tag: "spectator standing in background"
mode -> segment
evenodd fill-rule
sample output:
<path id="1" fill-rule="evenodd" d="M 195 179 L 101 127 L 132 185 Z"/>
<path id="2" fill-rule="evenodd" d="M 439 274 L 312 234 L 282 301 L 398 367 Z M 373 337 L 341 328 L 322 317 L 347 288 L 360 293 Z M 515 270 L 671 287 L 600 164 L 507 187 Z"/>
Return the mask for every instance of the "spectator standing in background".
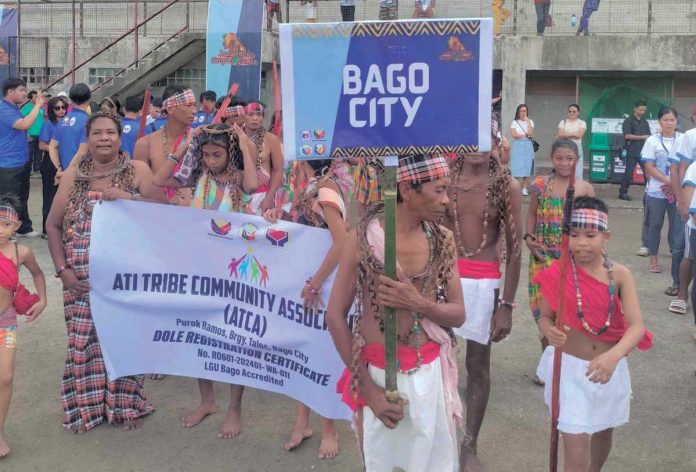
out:
<path id="1" fill-rule="evenodd" d="M 416 19 L 423 18 L 434 18 L 434 9 L 436 0 L 415 0 L 415 5 L 414 12 L 412 18 Z"/>
<path id="2" fill-rule="evenodd" d="M 38 140 L 44 121 L 44 110 L 42 106 L 38 115 L 32 126 L 28 129 L 29 145 L 29 159 L 32 164 L 32 172 L 38 172 L 40 168 L 41 158 L 41 154 L 39 150 L 39 140 Z M 21 113 L 24 118 L 29 115 L 33 109 L 38 96 L 38 92 L 33 90 L 28 93 L 28 100 L 21 108 Z"/>
<path id="3" fill-rule="evenodd" d="M 534 135 L 534 122 L 529 118 L 527 104 L 520 104 L 517 108 L 515 116 L 510 129 L 511 135 L 513 140 L 511 150 L 511 172 L 513 177 L 522 179 L 522 195 L 527 196 L 528 194 L 527 186 L 528 178 L 534 174 L 534 150 L 532 142 Z"/>
<path id="4" fill-rule="evenodd" d="M 592 14 L 599 9 L 600 0 L 584 0 L 582 15 L 580 20 L 580 24 L 576 36 L 583 34 L 587 37 L 589 34 L 589 19 Z"/>
<path id="5" fill-rule="evenodd" d="M 571 104 L 568 108 L 568 113 L 567 118 L 559 122 L 557 133 L 557 139 L 569 139 L 576 143 L 578 150 L 578 160 L 576 168 L 576 179 L 581 180 L 583 177 L 583 170 L 584 162 L 582 146 L 582 139 L 587 130 L 586 122 L 580 119 L 579 118 L 580 107 L 576 104 Z"/>
<path id="6" fill-rule="evenodd" d="M 627 154 L 625 171 L 619 192 L 618 199 L 629 201 L 632 199 L 628 196 L 628 189 L 632 180 L 635 166 L 639 162 L 645 175 L 645 169 L 641 161 L 641 153 L 646 140 L 651 136 L 650 127 L 646 119 L 643 118 L 647 110 L 647 105 L 645 101 L 640 100 L 635 103 L 632 116 L 625 120 L 622 126 L 622 130 L 626 141 L 626 146 Z"/>
<path id="7" fill-rule="evenodd" d="M 355 21 L 355 0 L 341 0 L 340 7 L 342 18 L 342 22 L 351 22 Z"/>
<path id="8" fill-rule="evenodd" d="M 504 8 L 505 0 L 492 0 L 492 10 L 494 22 L 494 33 L 497 38 L 501 33 L 501 28 L 504 22 L 509 18 L 511 14 L 510 10 Z"/>
<path id="9" fill-rule="evenodd" d="M 47 118 L 44 122 L 39 139 L 39 147 L 42 153 L 41 171 L 42 183 L 42 195 L 43 199 L 42 212 L 42 231 L 43 237 L 46 237 L 46 221 L 51 208 L 52 203 L 58 188 L 55 181 L 56 173 L 61 164 L 58 158 L 55 163 L 51 159 L 49 152 L 49 144 L 54 135 L 56 128 L 68 112 L 68 99 L 60 95 L 49 100 L 47 108 Z"/>
<path id="10" fill-rule="evenodd" d="M 304 5 L 306 8 L 305 18 L 305 22 L 314 23 L 318 22 L 318 16 L 316 0 L 302 0 L 300 5 Z"/>
<path id="11" fill-rule="evenodd" d="M 140 116 L 143 104 L 143 95 L 134 95 L 126 98 L 125 103 L 125 116 L 121 120 L 122 131 L 121 142 L 121 150 L 127 152 L 129 157 L 132 159 L 140 124 Z"/>
<path id="12" fill-rule="evenodd" d="M 537 18 L 537 35 L 542 36 L 545 30 L 546 24 L 546 18 L 549 14 L 550 8 L 550 0 L 533 0 L 536 12 Z"/>
<path id="13" fill-rule="evenodd" d="M 278 24 L 282 23 L 282 12 L 280 4 L 280 0 L 266 0 L 267 18 L 267 31 L 272 31 L 272 22 L 273 16 L 275 13 Z"/>
<path id="14" fill-rule="evenodd" d="M 379 20 L 394 20 L 398 19 L 398 0 L 379 0 Z"/>

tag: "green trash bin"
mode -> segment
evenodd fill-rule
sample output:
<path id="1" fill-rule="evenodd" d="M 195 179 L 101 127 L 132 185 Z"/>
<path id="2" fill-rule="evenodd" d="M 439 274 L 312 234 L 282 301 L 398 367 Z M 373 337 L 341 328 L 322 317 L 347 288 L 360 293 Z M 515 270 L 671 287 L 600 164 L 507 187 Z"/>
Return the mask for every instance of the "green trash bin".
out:
<path id="1" fill-rule="evenodd" d="M 590 146 L 590 182 L 606 182 L 609 180 L 611 156 L 610 145 L 610 135 L 606 133 L 593 133 L 592 136 Z"/>

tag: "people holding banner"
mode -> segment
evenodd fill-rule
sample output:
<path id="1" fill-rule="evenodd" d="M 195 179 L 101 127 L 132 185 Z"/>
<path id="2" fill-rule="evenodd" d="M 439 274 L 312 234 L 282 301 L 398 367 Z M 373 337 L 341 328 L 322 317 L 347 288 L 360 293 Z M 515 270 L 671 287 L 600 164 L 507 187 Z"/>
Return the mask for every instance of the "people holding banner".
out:
<path id="1" fill-rule="evenodd" d="M 167 160 L 154 177 L 155 185 L 174 188 L 195 187 L 191 206 L 195 208 L 237 212 L 242 210 L 242 193 L 253 193 L 258 186 L 258 179 L 251 142 L 242 129 L 237 125 L 220 124 L 200 127 L 190 133 L 186 142 L 178 148 L 174 154 L 168 156 Z M 190 428 L 195 426 L 208 416 L 215 413 L 217 409 L 213 380 L 198 379 L 201 401 L 200 405 L 193 411 L 182 418 L 182 426 Z M 241 423 L 241 404 L 244 387 L 240 385 L 230 384 L 230 402 L 226 417 L 219 430 L 218 437 L 226 439 L 234 437 L 240 433 Z M 179 169 L 175 171 L 175 167 L 185 158 Z"/>
<path id="2" fill-rule="evenodd" d="M 17 342 L 16 335 L 18 314 L 27 315 L 29 321 L 35 320 L 46 307 L 46 284 L 44 275 L 36 260 L 33 252 L 29 247 L 16 244 L 15 235 L 21 225 L 19 218 L 22 203 L 17 196 L 5 194 L 0 197 L 0 366 L 0 460 L 10 453 L 10 449 L 6 441 L 4 428 L 11 401 Z M 29 293 L 19 282 L 19 268 L 24 265 L 31 273 L 38 296 Z"/>
<path id="3" fill-rule="evenodd" d="M 64 413 L 63 427 L 72 432 L 86 432 L 104 421 L 119 425 L 126 431 L 142 426 L 142 418 L 155 410 L 144 395 L 142 375 L 109 380 L 92 316 L 89 298 L 89 252 L 91 233 L 91 216 L 95 205 L 101 200 L 127 199 L 132 200 L 148 199 L 159 202 L 163 195 L 152 183 L 152 174 L 148 166 L 141 162 L 129 160 L 126 154 L 120 151 L 121 124 L 118 117 L 98 111 L 90 116 L 86 124 L 88 152 L 80 162 L 65 171 L 47 221 L 49 248 L 56 270 L 56 276 L 62 280 L 68 344 L 62 387 L 62 398 Z"/>
<path id="4" fill-rule="evenodd" d="M 564 331 L 554 325 L 560 298 L 561 269 L 558 261 L 538 274 L 534 281 L 540 285 L 542 293 L 540 327 L 550 344 L 543 353 L 536 374 L 546 382 L 544 397 L 550 407 L 554 349 L 562 349 L 560 380 L 560 414 L 558 418 L 558 430 L 563 433 L 565 471 L 600 471 L 611 451 L 613 428 L 629 422 L 631 386 L 626 357 L 635 347 L 644 350 L 652 346 L 652 334 L 644 330 L 635 282 L 629 269 L 610 260 L 606 254 L 606 246 L 610 237 L 606 204 L 597 198 L 584 196 L 575 200 L 570 225 L 570 246 L 571 260 L 562 290 L 565 301 L 563 312 Z"/>
<path id="5" fill-rule="evenodd" d="M 456 249 L 451 231 L 433 222 L 443 217 L 448 203 L 447 189 L 450 184 L 450 167 L 440 155 L 418 155 L 399 158 L 396 226 L 398 281 L 383 276 L 385 236 L 381 221 L 384 205 L 379 201 L 369 208 L 357 229 L 348 234 L 327 310 L 327 324 L 337 349 L 347 368 L 337 386 L 343 399 L 355 413 L 356 430 L 367 471 L 458 471 L 456 424 L 462 420 L 462 406 L 457 390 L 458 373 L 454 346 L 456 342 L 452 330 L 464 323 L 465 315 L 461 287 L 457 280 Z M 397 308 L 398 378 L 399 403 L 390 403 L 385 396 L 385 338 L 383 332 L 383 305 Z M 352 334 L 346 318 L 354 302 L 356 306 Z"/>
<path id="6" fill-rule="evenodd" d="M 528 107 L 524 104 L 519 104 L 516 110 L 515 117 L 511 125 L 510 131 L 513 141 L 511 151 L 511 172 L 513 177 L 522 179 L 522 195 L 527 196 L 528 192 L 527 188 L 528 178 L 534 174 L 534 156 L 535 150 L 533 146 L 534 130 L 534 122 L 528 117 Z"/>
<path id="7" fill-rule="evenodd" d="M 284 162 L 279 140 L 274 134 L 268 132 L 264 126 L 265 106 L 259 101 L 250 101 L 245 108 L 246 125 L 244 129 L 256 148 L 256 165 L 259 181 L 259 187 L 248 199 L 249 211 L 246 213 L 261 215 L 268 210 L 275 208 L 281 199 L 279 193 L 283 183 L 284 167 Z"/>
<path id="8" fill-rule="evenodd" d="M 328 159 L 306 161 L 299 163 L 304 169 L 305 174 L 310 176 L 304 193 L 300 199 L 298 222 L 329 229 L 332 239 L 332 245 L 314 275 L 307 280 L 301 294 L 306 312 L 314 308 L 324 308 L 324 303 L 321 296 L 324 283 L 338 265 L 346 234 L 347 220 L 347 208 L 341 188 L 335 175 L 335 167 L 342 166 L 341 162 Z M 290 439 L 285 443 L 285 449 L 292 450 L 299 446 L 303 440 L 311 437 L 312 433 L 309 422 L 310 408 L 298 402 L 296 419 Z M 339 453 L 338 434 L 331 419 L 322 418 L 322 437 L 318 455 L 319 459 L 331 459 Z"/>
<path id="9" fill-rule="evenodd" d="M 174 153 L 179 143 L 184 141 L 187 131 L 193 123 L 196 112 L 196 97 L 191 89 L 176 85 L 170 85 L 164 91 L 162 97 L 163 102 L 162 107 L 167 119 L 164 127 L 139 139 L 136 143 L 134 150 L 134 159 L 146 163 L 151 169 L 153 174 L 156 174 L 166 161 L 167 156 Z M 191 200 L 191 194 L 189 189 L 165 189 L 165 194 L 170 203 L 189 207 Z"/>

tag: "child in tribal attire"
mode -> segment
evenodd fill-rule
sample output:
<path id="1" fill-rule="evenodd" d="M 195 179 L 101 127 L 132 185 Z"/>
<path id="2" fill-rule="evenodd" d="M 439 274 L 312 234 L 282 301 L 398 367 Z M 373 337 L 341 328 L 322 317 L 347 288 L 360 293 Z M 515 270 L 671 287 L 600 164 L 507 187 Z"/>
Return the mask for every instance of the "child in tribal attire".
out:
<path id="1" fill-rule="evenodd" d="M 543 353 L 537 371 L 538 377 L 546 382 L 544 396 L 546 404 L 551 407 L 554 350 L 563 347 L 560 383 L 560 410 L 557 427 L 563 434 L 567 468 L 569 461 L 590 461 L 589 448 L 578 447 L 584 439 L 588 441 L 590 436 L 601 433 L 600 439 L 610 444 L 612 429 L 629 421 L 631 386 L 626 355 L 637 346 L 642 351 L 652 346 L 652 334 L 643 328 L 635 283 L 627 268 L 611 261 L 605 255 L 605 244 L 608 239 L 608 222 L 605 204 L 594 197 L 581 197 L 576 199 L 571 221 L 570 261 L 568 265 L 563 294 L 565 301 L 563 324 L 571 329 L 564 332 L 555 327 L 554 320 L 559 303 L 560 261 L 555 262 L 536 276 L 542 295 L 540 327 L 551 344 Z M 605 458 L 598 464 L 593 464 L 590 470 L 600 470 Z"/>

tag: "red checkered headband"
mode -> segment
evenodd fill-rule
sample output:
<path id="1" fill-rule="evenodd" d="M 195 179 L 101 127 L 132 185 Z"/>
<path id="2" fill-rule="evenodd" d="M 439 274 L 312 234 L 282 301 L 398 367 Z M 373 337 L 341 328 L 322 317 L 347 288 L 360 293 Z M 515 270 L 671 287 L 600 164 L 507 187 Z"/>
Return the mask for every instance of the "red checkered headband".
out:
<path id="1" fill-rule="evenodd" d="M 222 117 L 225 118 L 229 118 L 245 116 L 246 112 L 244 107 L 240 105 L 237 105 L 229 107 L 223 111 Z"/>
<path id="2" fill-rule="evenodd" d="M 254 112 L 259 112 L 262 114 L 266 113 L 265 112 L 265 108 L 262 104 L 253 102 L 255 103 L 249 103 L 245 108 L 245 110 L 246 114 L 250 114 Z"/>
<path id="3" fill-rule="evenodd" d="M 450 176 L 450 168 L 443 155 L 433 155 L 418 154 L 399 158 L 399 163 L 397 177 L 399 183 L 405 182 L 415 184 L 421 184 L 440 179 L 445 178 Z"/>
<path id="4" fill-rule="evenodd" d="M 178 106 L 189 105 L 196 105 L 196 100 L 195 95 L 191 89 L 185 89 L 183 92 L 173 95 L 164 100 L 162 106 L 165 110 L 171 108 Z"/>
<path id="5" fill-rule="evenodd" d="M 587 229 L 602 232 L 608 232 L 608 214 L 594 209 L 581 208 L 583 209 L 574 209 L 572 213 L 571 222 L 571 228 L 576 229 Z"/>
<path id="6" fill-rule="evenodd" d="M 19 222 L 19 217 L 17 211 L 12 207 L 3 204 L 0 208 L 0 220 L 7 220 L 11 222 L 15 223 Z"/>

